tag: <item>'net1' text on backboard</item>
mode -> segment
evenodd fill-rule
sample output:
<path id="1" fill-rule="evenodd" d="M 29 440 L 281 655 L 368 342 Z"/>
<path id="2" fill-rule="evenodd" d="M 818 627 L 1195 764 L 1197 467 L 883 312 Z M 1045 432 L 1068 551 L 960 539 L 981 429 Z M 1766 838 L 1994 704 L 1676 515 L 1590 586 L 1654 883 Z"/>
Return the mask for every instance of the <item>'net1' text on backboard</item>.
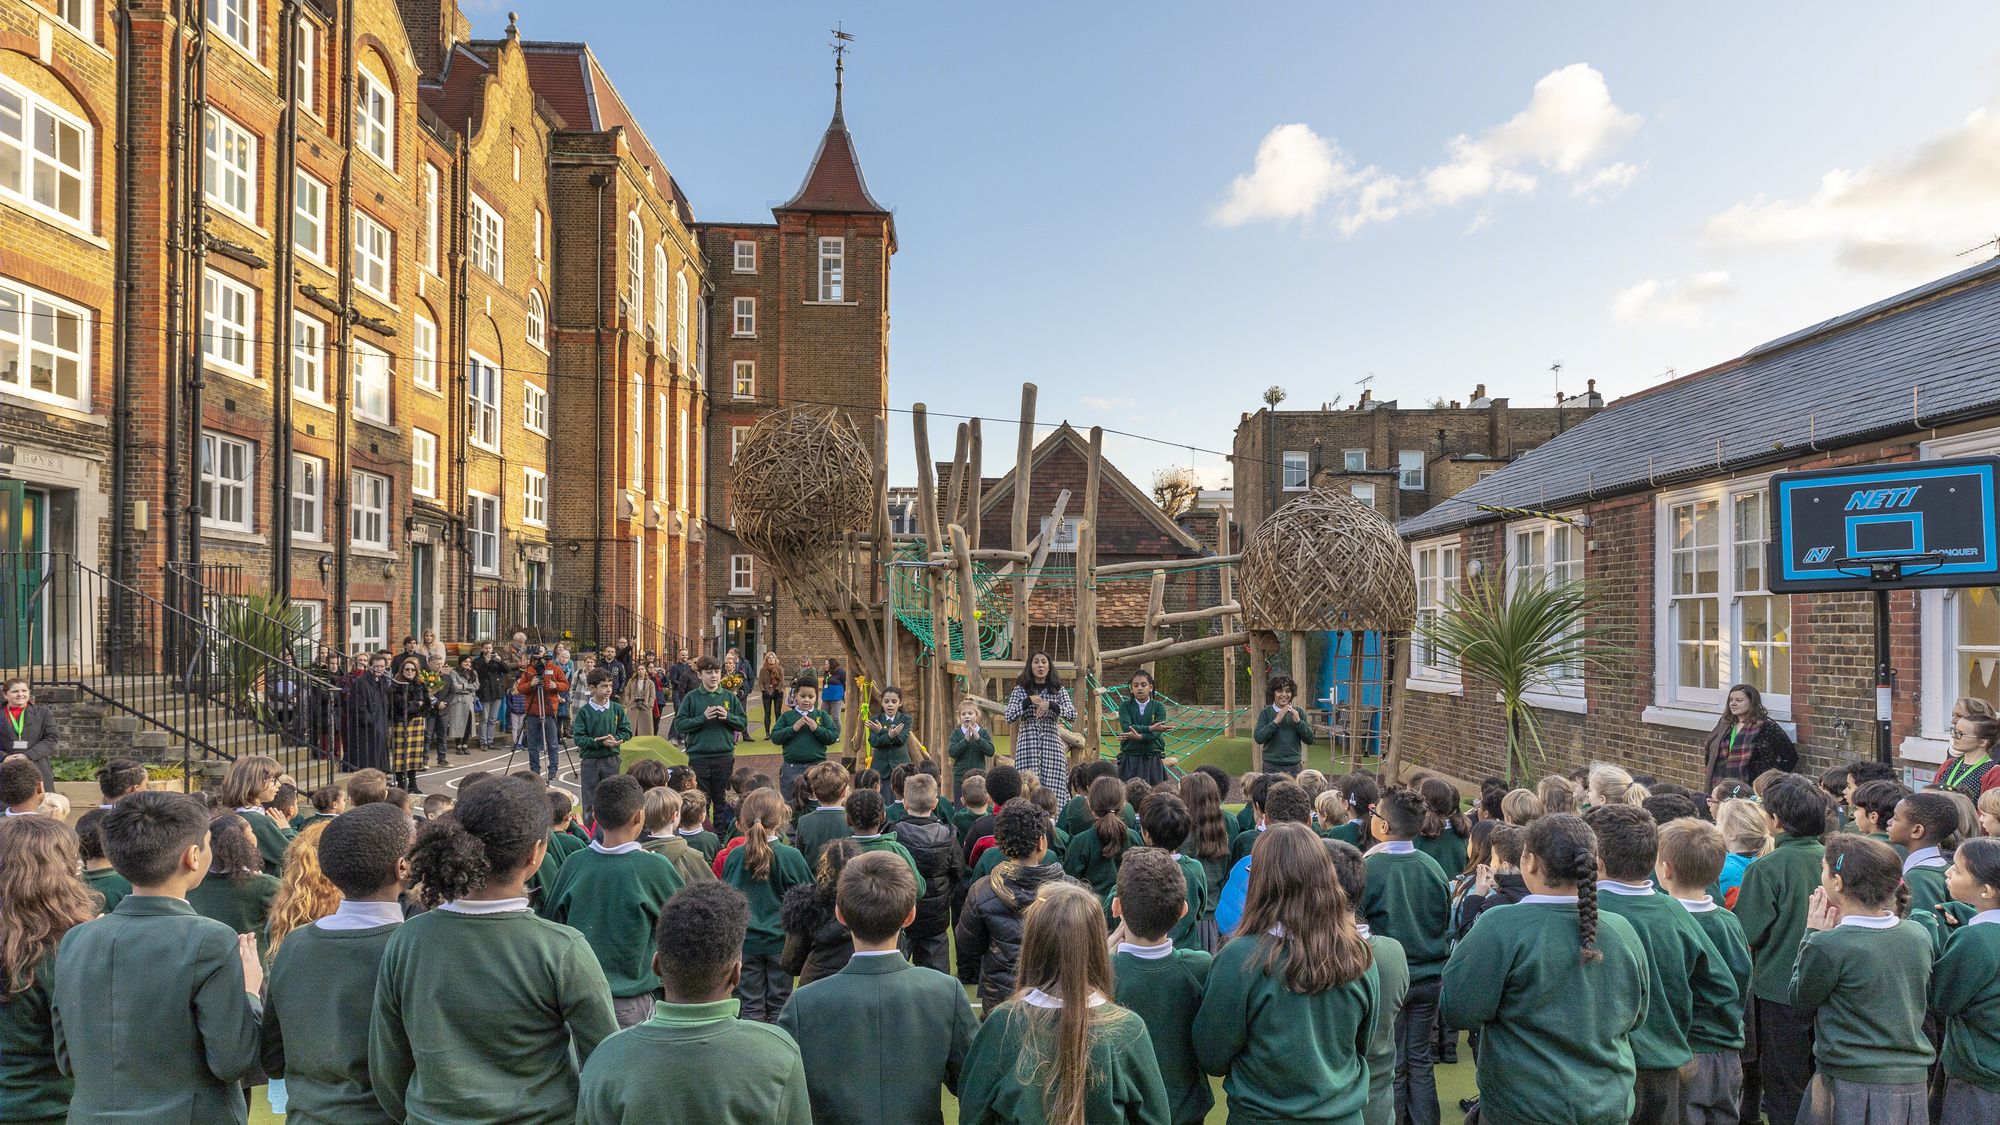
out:
<path id="1" fill-rule="evenodd" d="M 2000 458 L 1976 457 L 1781 473 L 1771 479 L 1773 526 L 1767 554 L 1772 592 L 1850 591 L 1889 588 L 1961 588 L 2000 584 L 2000 551 L 1996 545 L 1996 483 L 2000 483 Z"/>

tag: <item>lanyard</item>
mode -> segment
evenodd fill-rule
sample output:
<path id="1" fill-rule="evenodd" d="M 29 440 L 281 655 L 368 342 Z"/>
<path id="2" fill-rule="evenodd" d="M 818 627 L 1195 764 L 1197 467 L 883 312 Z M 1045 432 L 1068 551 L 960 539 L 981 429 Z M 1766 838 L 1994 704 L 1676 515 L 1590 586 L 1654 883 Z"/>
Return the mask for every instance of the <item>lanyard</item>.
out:
<path id="1" fill-rule="evenodd" d="M 25 707 L 20 710 L 9 714 L 8 718 L 13 729 L 16 741 L 24 740 Z"/>
<path id="2" fill-rule="evenodd" d="M 1978 769 L 1977 765 L 1967 767 L 1964 757 L 1961 756 L 1956 766 L 1947 772 L 1943 785 L 1946 789 L 1956 789 L 1958 783 L 1970 777 L 1972 769 Z"/>

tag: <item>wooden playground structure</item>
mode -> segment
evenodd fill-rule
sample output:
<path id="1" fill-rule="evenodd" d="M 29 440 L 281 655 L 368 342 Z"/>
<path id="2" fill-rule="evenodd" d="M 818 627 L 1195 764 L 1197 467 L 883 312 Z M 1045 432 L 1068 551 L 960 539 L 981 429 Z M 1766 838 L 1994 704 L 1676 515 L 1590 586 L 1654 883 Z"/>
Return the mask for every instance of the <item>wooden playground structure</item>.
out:
<path id="1" fill-rule="evenodd" d="M 980 543 L 982 434 L 978 417 L 958 425 L 951 469 L 941 497 L 924 404 L 912 408 L 919 531 L 890 533 L 886 418 L 877 417 L 870 436 L 834 407 L 796 406 L 767 415 L 744 439 L 735 464 L 735 532 L 790 591 L 804 613 L 828 621 L 851 663 L 870 686 L 897 685 L 913 718 L 915 739 L 951 777 L 943 747 L 962 697 L 997 716 L 1029 652 L 1030 609 L 1037 587 L 1074 586 L 1074 643 L 1055 669 L 1072 687 L 1080 718 L 1063 736 L 1074 758 L 1115 753 L 1119 689 L 1104 684 L 1106 666 L 1152 667 L 1159 660 L 1220 649 L 1223 663 L 1221 710 L 1169 705 L 1188 733 L 1169 746 L 1170 764 L 1217 735 L 1248 729 L 1264 699 L 1267 661 L 1282 654 L 1278 633 L 1290 634 L 1290 668 L 1306 667 L 1308 633 L 1348 633 L 1346 732 L 1350 753 L 1363 739 L 1362 635 L 1380 634 L 1379 662 L 1395 672 L 1370 688 L 1389 704 L 1386 738 L 1376 735 L 1384 776 L 1396 776 L 1416 591 L 1408 554 L 1389 522 L 1341 489 L 1313 489 L 1279 510 L 1234 554 L 1228 519 L 1221 520 L 1216 555 L 1098 565 L 1097 523 L 1103 461 L 1103 429 L 1091 428 L 1085 495 L 1057 494 L 1042 532 L 1029 536 L 1036 386 L 1024 383 L 1012 484 L 1011 536 L 1005 548 Z M 1150 581 L 1141 642 L 1106 651 L 1100 647 L 1099 586 L 1120 581 Z M 1213 604 L 1168 610 L 1169 577 L 1214 570 L 1219 597 Z M 1048 558 L 1066 518 L 1076 518 L 1074 566 L 1052 567 Z M 860 760 L 868 693 L 859 693 L 843 742 Z M 1250 697 L 1238 706 L 1235 669 L 1247 650 Z"/>

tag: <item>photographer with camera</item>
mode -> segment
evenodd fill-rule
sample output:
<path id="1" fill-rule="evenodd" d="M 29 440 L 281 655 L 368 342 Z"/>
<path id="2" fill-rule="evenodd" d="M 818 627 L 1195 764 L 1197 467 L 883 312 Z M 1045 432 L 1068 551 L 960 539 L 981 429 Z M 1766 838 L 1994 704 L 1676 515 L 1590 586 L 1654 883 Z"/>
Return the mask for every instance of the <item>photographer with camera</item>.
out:
<path id="1" fill-rule="evenodd" d="M 527 748 L 530 770 L 539 772 L 541 753 L 545 750 L 548 758 L 546 776 L 552 783 L 557 776 L 559 739 L 557 714 L 559 706 L 571 688 L 568 679 L 542 646 L 537 645 L 528 647 L 524 668 L 513 690 L 526 698 L 526 704 L 521 741 Z"/>

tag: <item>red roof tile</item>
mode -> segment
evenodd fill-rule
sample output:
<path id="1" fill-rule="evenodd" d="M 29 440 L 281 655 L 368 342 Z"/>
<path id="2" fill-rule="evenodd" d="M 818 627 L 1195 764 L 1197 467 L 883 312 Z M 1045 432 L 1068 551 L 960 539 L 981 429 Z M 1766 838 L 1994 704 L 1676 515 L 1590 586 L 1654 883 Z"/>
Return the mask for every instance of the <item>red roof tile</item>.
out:
<path id="1" fill-rule="evenodd" d="M 468 136 L 477 132 L 479 116 L 483 110 L 483 78 L 492 73 L 492 67 L 485 59 L 461 44 L 455 47 L 448 60 L 442 84 L 437 86 L 425 85 L 419 88 L 421 98 L 446 126 L 454 130 L 465 130 Z"/>
<path id="2" fill-rule="evenodd" d="M 774 210 L 888 214 L 887 210 L 874 200 L 869 192 L 844 119 L 840 98 L 837 91 L 834 115 L 799 190 L 791 200 Z"/>

